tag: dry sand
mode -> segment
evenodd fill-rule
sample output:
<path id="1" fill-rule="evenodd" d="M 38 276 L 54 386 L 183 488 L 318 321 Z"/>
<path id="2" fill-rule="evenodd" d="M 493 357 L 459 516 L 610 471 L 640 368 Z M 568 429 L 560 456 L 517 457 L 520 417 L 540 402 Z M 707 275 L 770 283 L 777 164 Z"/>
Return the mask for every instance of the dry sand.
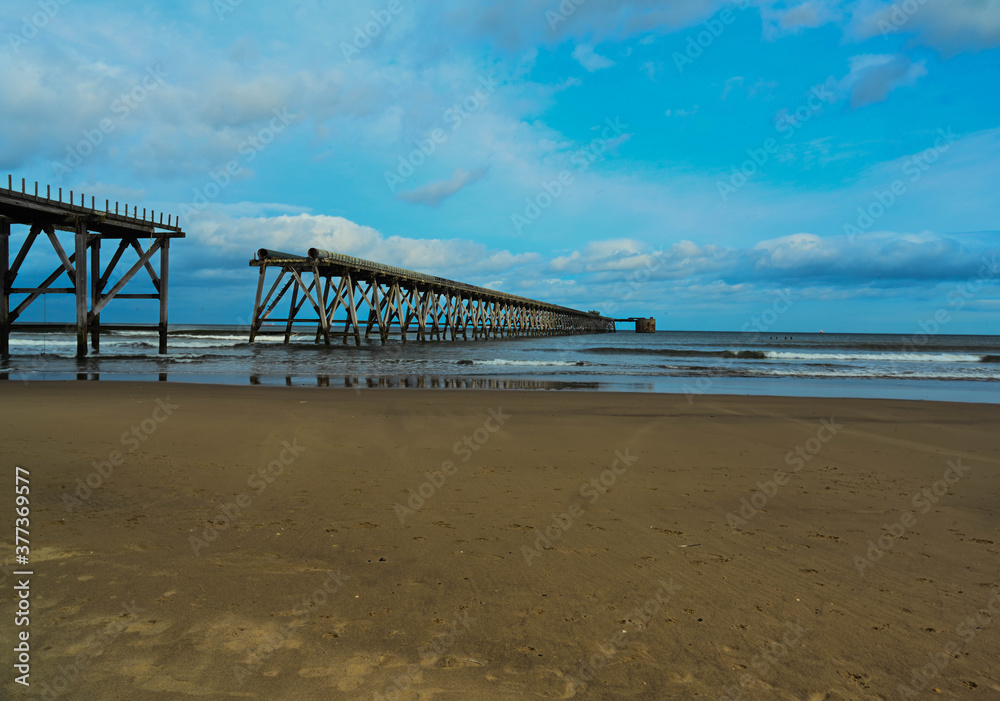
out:
<path id="1" fill-rule="evenodd" d="M 82 699 L 478 699 L 621 698 L 876 699 L 913 698 L 997 698 L 1000 693 L 1000 406 L 819 399 L 626 394 L 222 387 L 169 384 L 4 382 L 0 388 L 6 562 L 13 553 L 13 466 L 31 471 L 31 690 L 13 683 L 14 577 L 4 572 L 1 696 Z M 104 478 L 93 462 L 120 461 Z"/>

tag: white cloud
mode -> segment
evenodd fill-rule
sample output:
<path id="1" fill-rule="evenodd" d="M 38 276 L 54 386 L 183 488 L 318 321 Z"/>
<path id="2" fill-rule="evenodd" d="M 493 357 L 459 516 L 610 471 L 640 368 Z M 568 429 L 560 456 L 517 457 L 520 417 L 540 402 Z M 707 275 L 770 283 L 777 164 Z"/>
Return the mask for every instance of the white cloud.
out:
<path id="1" fill-rule="evenodd" d="M 640 67 L 640 69 L 651 81 L 656 82 L 656 76 L 658 72 L 662 71 L 664 65 L 660 62 L 646 61 Z"/>
<path id="2" fill-rule="evenodd" d="M 853 242 L 844 237 L 824 238 L 807 232 L 764 240 L 745 248 L 699 245 L 690 241 L 682 241 L 656 252 L 642 241 L 627 239 L 592 242 L 583 248 L 554 258 L 549 262 L 549 269 L 564 275 L 585 275 L 598 282 L 607 282 L 634 271 L 647 270 L 651 280 L 683 280 L 691 284 L 712 284 L 718 281 L 741 284 L 756 283 L 763 281 L 809 287 L 821 281 L 850 290 L 886 278 L 897 280 L 958 279 L 975 277 L 983 262 L 983 255 L 990 250 L 997 252 L 997 246 L 984 243 L 985 239 L 961 241 L 957 238 L 929 233 L 872 232 L 858 236 Z"/>
<path id="3" fill-rule="evenodd" d="M 394 235 L 386 236 L 374 228 L 358 224 L 343 217 L 306 214 L 268 216 L 232 217 L 219 211 L 208 212 L 188 226 L 189 236 L 198 240 L 220 265 L 234 261 L 242 262 L 259 248 L 268 248 L 303 254 L 311 247 L 334 251 L 382 263 L 471 282 L 461 277 L 509 272 L 539 259 L 538 253 L 512 253 L 508 250 L 496 250 L 467 239 L 410 238 Z"/>
<path id="4" fill-rule="evenodd" d="M 412 190 L 400 192 L 397 196 L 398 199 L 415 204 L 422 204 L 435 207 L 464 188 L 482 179 L 488 173 L 488 167 L 483 166 L 472 171 L 457 169 L 451 179 L 447 180 L 434 182 Z"/>
<path id="5" fill-rule="evenodd" d="M 995 0 L 929 0 L 922 2 L 903 3 L 897 2 L 861 2 L 854 11 L 849 30 L 852 36 L 862 40 L 878 36 L 890 36 L 894 34 L 914 35 L 918 42 L 935 49 L 949 56 L 968 51 L 978 51 L 1000 46 L 1000 3 Z"/>
<path id="6" fill-rule="evenodd" d="M 724 101 L 734 89 L 743 87 L 744 82 L 745 80 L 743 76 L 735 76 L 726 80 L 721 97 Z"/>
<path id="7" fill-rule="evenodd" d="M 572 53 L 573 58 L 579 62 L 588 72 L 593 72 L 611 67 L 617 64 L 608 58 L 599 55 L 595 53 L 593 46 L 586 44 L 578 44 L 574 49 Z"/>
<path id="8" fill-rule="evenodd" d="M 913 62 L 909 57 L 901 55 L 874 55 L 866 54 L 852 57 L 850 61 L 850 72 L 840 83 L 840 87 L 850 92 L 851 105 L 855 108 L 870 104 L 884 101 L 890 92 L 900 87 L 911 86 L 927 73 L 924 61 Z"/>
<path id="9" fill-rule="evenodd" d="M 763 5 L 760 10 L 765 29 L 765 35 L 770 38 L 792 34 L 797 34 L 806 29 L 813 29 L 841 19 L 842 13 L 836 0 L 808 0 L 789 7 L 782 5 Z"/>

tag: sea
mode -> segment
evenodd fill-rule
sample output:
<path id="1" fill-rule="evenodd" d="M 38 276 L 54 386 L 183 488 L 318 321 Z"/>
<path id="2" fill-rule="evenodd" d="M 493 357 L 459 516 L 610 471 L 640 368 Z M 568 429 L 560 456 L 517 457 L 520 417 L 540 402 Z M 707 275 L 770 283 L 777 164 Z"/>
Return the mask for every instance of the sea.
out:
<path id="1" fill-rule="evenodd" d="M 10 358 L 0 361 L 0 380 L 27 382 L 51 380 L 123 380 L 348 388 L 360 391 L 385 387 L 649 392 L 683 394 L 693 401 L 700 395 L 723 394 L 772 396 L 845 397 L 1000 403 L 1000 336 L 860 334 L 774 332 L 761 333 L 673 331 L 639 334 L 626 327 L 614 333 L 561 336 L 401 342 L 397 337 L 384 345 L 375 337 L 359 347 L 336 336 L 329 346 L 314 343 L 314 333 L 295 334 L 287 345 L 280 336 L 264 336 L 251 345 L 246 326 L 175 325 L 170 328 L 167 355 L 158 355 L 155 330 L 103 331 L 99 353 L 75 358 L 75 336 L 65 328 L 12 334 Z"/>

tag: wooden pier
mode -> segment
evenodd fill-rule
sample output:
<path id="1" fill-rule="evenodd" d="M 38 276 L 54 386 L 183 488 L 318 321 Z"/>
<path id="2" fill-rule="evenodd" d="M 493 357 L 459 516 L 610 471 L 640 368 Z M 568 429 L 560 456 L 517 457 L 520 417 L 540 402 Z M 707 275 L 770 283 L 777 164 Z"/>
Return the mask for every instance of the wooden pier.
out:
<path id="1" fill-rule="evenodd" d="M 399 340 L 445 340 L 554 335 L 615 332 L 615 321 L 596 312 L 585 312 L 332 252 L 311 248 L 306 256 L 261 249 L 249 265 L 260 268 L 250 333 L 250 343 L 264 333 L 283 334 L 285 344 L 290 342 L 296 324 L 315 328 L 314 342 L 330 343 L 331 337 L 340 337 L 345 345 L 350 337 L 359 346 L 375 332 L 383 344 L 398 333 Z M 289 290 L 287 315 L 279 319 L 270 316 Z M 268 289 L 266 278 L 271 268 L 279 272 Z M 273 329 L 264 328 L 266 321 L 274 325 Z"/>
<path id="2" fill-rule="evenodd" d="M 115 299 L 154 299 L 159 301 L 158 324 L 105 324 L 104 329 L 153 329 L 159 332 L 159 353 L 165 353 L 167 348 L 169 252 L 170 240 L 185 237 L 176 217 L 143 209 L 106 200 L 102 211 L 93 195 L 88 203 L 85 194 L 68 191 L 64 202 L 62 187 L 55 192 L 48 186 L 40 193 L 37 181 L 30 191 L 22 178 L 19 191 L 9 175 L 6 188 L 0 187 L 0 271 L 3 285 L 0 294 L 0 356 L 8 357 L 11 331 L 43 328 L 36 324 L 18 323 L 18 319 L 33 302 L 47 294 L 74 294 L 76 299 L 75 326 L 78 356 L 86 356 L 88 333 L 94 350 L 99 350 L 102 311 Z M 38 286 L 14 287 L 18 276 L 35 243 L 44 233 L 61 263 Z M 152 293 L 126 293 L 121 290 L 144 268 L 152 281 Z M 12 262 L 9 257 L 12 225 L 29 226 L 28 234 Z M 109 284 L 123 255 L 133 250 L 139 259 L 109 288 Z M 101 256 L 102 241 L 113 241 L 116 249 L 106 267 L 102 267 Z M 72 252 L 68 255 L 56 232 L 72 232 Z M 52 287 L 64 274 L 70 279 L 71 287 Z M 24 295 L 23 299 L 11 310 L 11 297 Z M 159 272 L 152 266 L 157 253 Z"/>

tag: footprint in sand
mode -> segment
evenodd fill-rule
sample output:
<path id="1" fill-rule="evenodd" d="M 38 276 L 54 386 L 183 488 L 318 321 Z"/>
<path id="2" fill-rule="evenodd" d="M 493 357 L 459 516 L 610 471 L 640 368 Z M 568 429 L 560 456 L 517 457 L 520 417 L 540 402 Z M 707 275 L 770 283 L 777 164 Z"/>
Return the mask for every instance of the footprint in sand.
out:
<path id="1" fill-rule="evenodd" d="M 319 666 L 303 667 L 298 672 L 298 676 L 308 678 L 336 677 L 336 687 L 341 691 L 353 691 L 364 685 L 365 681 L 379 664 L 377 659 L 361 656 L 355 656 L 341 664 L 332 666 Z"/>

